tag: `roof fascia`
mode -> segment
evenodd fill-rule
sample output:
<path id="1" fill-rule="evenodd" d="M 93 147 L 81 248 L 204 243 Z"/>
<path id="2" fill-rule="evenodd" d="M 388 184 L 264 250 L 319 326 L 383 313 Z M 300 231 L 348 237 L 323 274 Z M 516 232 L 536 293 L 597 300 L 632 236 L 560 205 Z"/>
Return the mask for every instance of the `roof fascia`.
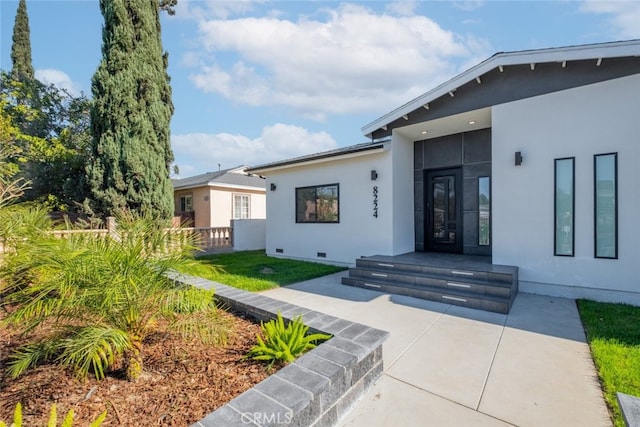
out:
<path id="1" fill-rule="evenodd" d="M 483 74 L 498 66 L 490 63 L 488 59 L 444 83 L 395 110 L 391 111 L 375 121 L 361 128 L 363 134 L 368 135 L 394 121 L 404 116 L 453 90 L 474 78 Z"/>
<path id="2" fill-rule="evenodd" d="M 536 63 L 571 61 L 604 58 L 632 56 L 640 56 L 640 40 L 632 40 L 628 41 L 586 45 L 502 53 L 498 53 L 464 72 L 409 102 L 361 128 L 362 132 L 366 135 L 370 135 L 375 131 L 452 91 L 474 79 L 498 67 Z"/>
<path id="3" fill-rule="evenodd" d="M 238 167 L 227 170 L 226 174 L 227 173 L 235 173 L 244 172 L 245 169 L 247 169 L 247 166 L 245 165 L 241 165 L 243 166 L 238 166 Z"/>
<path id="4" fill-rule="evenodd" d="M 231 184 L 227 184 L 215 182 L 210 182 L 208 185 L 209 188 L 216 187 L 227 189 L 233 189 L 231 190 L 238 189 L 242 190 L 259 191 L 266 192 L 266 188 L 264 187 L 259 187 L 239 185 Z"/>
<path id="5" fill-rule="evenodd" d="M 183 185 L 173 186 L 174 191 L 177 190 L 193 189 L 203 187 L 207 187 L 207 182 L 198 182 L 200 183 L 189 184 Z"/>
<path id="6" fill-rule="evenodd" d="M 195 184 L 179 186 L 174 186 L 174 191 L 178 190 L 182 190 L 200 188 L 220 187 L 224 188 L 249 190 L 256 191 L 266 191 L 264 187 L 242 185 L 221 183 L 214 181 L 210 181 L 206 182 L 202 182 Z"/>
<path id="7" fill-rule="evenodd" d="M 386 151 L 389 149 L 382 146 L 378 148 L 370 149 L 324 157 L 300 161 L 299 162 L 283 163 L 278 165 L 266 166 L 261 168 L 249 169 L 253 174 L 266 174 L 270 172 L 293 168 L 325 163 L 337 160 L 341 160 L 364 156 L 381 153 Z"/>

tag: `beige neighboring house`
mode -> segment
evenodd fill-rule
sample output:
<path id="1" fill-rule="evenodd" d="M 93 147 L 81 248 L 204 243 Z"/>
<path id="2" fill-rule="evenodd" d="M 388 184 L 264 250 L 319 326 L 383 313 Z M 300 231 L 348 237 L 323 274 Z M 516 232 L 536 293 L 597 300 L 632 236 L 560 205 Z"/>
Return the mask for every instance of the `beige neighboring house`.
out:
<path id="1" fill-rule="evenodd" d="M 181 217 L 181 222 L 189 226 L 202 227 L 230 227 L 232 219 L 264 219 L 266 215 L 265 188 L 265 179 L 256 175 L 246 174 L 244 165 L 236 168 L 217 171 L 181 179 L 173 179 L 175 211 L 175 216 Z"/>

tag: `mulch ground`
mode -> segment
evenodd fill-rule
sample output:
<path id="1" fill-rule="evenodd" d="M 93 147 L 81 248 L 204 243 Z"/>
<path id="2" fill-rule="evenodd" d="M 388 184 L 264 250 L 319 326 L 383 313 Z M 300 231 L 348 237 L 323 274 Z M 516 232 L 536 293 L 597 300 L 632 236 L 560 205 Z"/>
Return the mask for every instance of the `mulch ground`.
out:
<path id="1" fill-rule="evenodd" d="M 51 403 L 56 402 L 59 423 L 70 408 L 75 411 L 74 426 L 87 426 L 106 409 L 108 414 L 103 426 L 184 426 L 192 424 L 267 377 L 271 372 L 267 372 L 263 363 L 242 359 L 255 343 L 255 338 L 260 326 L 240 316 L 224 313 L 235 326 L 226 347 L 206 345 L 196 341 L 190 341 L 168 333 L 160 327 L 145 341 L 144 354 L 144 374 L 137 383 L 125 381 L 116 370 L 100 382 L 91 377 L 85 380 L 79 380 L 69 371 L 54 365 L 44 365 L 32 370 L 15 380 L 7 376 L 5 369 L 9 353 L 24 343 L 14 331 L 0 327 L 0 420 L 11 423 L 16 402 L 22 402 L 24 426 L 46 426 Z"/>

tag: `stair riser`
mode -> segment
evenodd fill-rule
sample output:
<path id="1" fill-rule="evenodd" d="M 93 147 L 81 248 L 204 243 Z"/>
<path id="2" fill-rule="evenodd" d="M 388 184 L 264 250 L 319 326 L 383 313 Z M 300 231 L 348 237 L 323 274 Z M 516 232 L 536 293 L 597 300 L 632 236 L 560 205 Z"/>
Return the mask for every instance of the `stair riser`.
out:
<path id="1" fill-rule="evenodd" d="M 449 260 L 442 263 L 425 265 L 420 263 L 387 261 L 376 257 L 356 259 L 356 268 L 349 269 L 349 276 L 342 279 L 342 284 L 372 289 L 389 293 L 406 295 L 418 298 L 500 313 L 507 313 L 518 291 L 518 267 L 479 263 L 462 257 L 460 263 Z"/>
<path id="2" fill-rule="evenodd" d="M 420 278 L 407 272 L 402 272 L 394 273 L 387 271 L 381 271 L 365 270 L 356 268 L 349 271 L 349 277 L 357 277 L 371 280 L 375 280 L 392 281 L 394 282 L 412 285 L 416 285 L 416 281 Z"/>
<path id="3" fill-rule="evenodd" d="M 448 295 L 452 297 L 457 297 L 470 300 L 484 300 L 508 303 L 512 299 L 510 295 L 497 295 L 479 294 L 470 292 L 468 288 L 456 287 L 444 287 L 424 286 L 396 283 L 398 282 L 390 282 L 382 280 L 374 280 L 363 277 L 354 277 L 351 276 L 342 278 L 342 283 L 366 287 L 371 289 L 384 290 L 395 292 L 399 289 L 404 289 L 403 294 L 419 297 L 423 295 L 427 296 L 431 293 L 437 295 Z M 435 298 L 431 295 L 430 299 Z"/>
<path id="4" fill-rule="evenodd" d="M 398 286 L 407 285 L 412 286 L 438 288 L 443 291 L 450 290 L 456 291 L 459 290 L 469 293 L 480 295 L 489 295 L 509 298 L 511 294 L 511 288 L 506 286 L 489 284 L 479 284 L 462 280 L 457 280 L 453 278 L 449 280 L 419 276 L 412 276 L 404 274 L 393 274 L 385 272 L 366 270 L 361 270 L 356 268 L 349 271 L 349 277 L 372 281 L 380 281 L 391 282 Z"/>
<path id="5" fill-rule="evenodd" d="M 513 279 L 513 274 L 506 273 L 475 271 L 463 269 L 437 267 L 406 264 L 381 263 L 381 262 L 364 259 L 358 259 L 356 262 L 356 268 L 365 268 L 379 271 L 380 273 L 397 274 L 405 274 L 409 275 L 416 274 L 447 279 L 472 279 L 475 281 L 496 284 L 502 284 L 506 286 L 511 286 Z"/>
<path id="6" fill-rule="evenodd" d="M 396 294 L 404 295 L 422 299 L 434 301 L 471 308 L 478 309 L 500 313 L 508 313 L 509 306 L 508 299 L 504 302 L 484 300 L 485 299 L 458 295 L 444 289 L 442 293 L 431 289 L 425 289 L 396 286 L 388 284 L 369 282 L 365 280 L 350 278 L 343 278 L 342 283 L 346 285 L 358 287 Z"/>

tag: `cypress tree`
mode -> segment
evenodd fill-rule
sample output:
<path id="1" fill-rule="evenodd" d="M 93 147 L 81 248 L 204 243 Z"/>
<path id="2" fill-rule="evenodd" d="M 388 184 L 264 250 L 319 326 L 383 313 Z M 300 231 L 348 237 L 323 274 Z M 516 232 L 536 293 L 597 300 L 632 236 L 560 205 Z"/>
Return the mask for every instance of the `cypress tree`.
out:
<path id="1" fill-rule="evenodd" d="M 116 214 L 124 209 L 159 218 L 170 218 L 173 213 L 173 189 L 169 176 L 173 155 L 170 144 L 170 121 L 173 111 L 169 78 L 167 72 L 168 58 L 162 47 L 158 0 L 100 0 L 100 8 L 104 18 L 102 53 L 103 57 L 92 80 L 92 92 L 94 101 L 91 113 L 91 124 L 93 161 L 87 168 L 87 176 L 93 199 L 91 203 L 95 212 L 107 215 Z"/>
<path id="2" fill-rule="evenodd" d="M 32 80 L 34 77 L 34 72 L 32 64 L 29 21 L 26 6 L 26 0 L 20 0 L 19 3 L 14 23 L 11 54 L 12 66 L 12 75 L 15 80 Z"/>

